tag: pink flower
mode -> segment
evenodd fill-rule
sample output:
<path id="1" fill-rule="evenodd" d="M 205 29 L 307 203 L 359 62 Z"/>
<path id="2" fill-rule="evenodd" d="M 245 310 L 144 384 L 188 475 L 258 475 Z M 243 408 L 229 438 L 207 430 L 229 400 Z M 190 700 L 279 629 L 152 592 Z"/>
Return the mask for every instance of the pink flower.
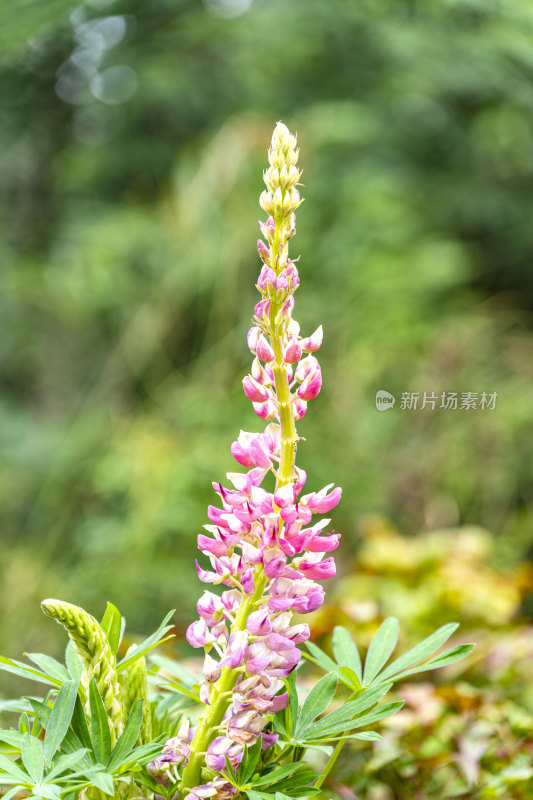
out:
<path id="1" fill-rule="evenodd" d="M 323 328 L 321 324 L 309 337 L 302 339 L 301 344 L 303 351 L 309 353 L 317 351 L 321 347 L 323 339 Z"/>
<path id="2" fill-rule="evenodd" d="M 274 360 L 275 356 L 274 352 L 271 346 L 262 334 L 258 339 L 256 351 L 258 358 L 265 362 L 270 362 Z"/>
<path id="3" fill-rule="evenodd" d="M 342 495 L 342 489 L 338 487 L 328 494 L 328 490 L 334 485 L 330 484 L 318 492 L 308 495 L 302 498 L 301 502 L 306 505 L 314 513 L 327 513 L 339 503 Z"/>
<path id="4" fill-rule="evenodd" d="M 269 399 L 270 396 L 268 390 L 257 381 L 250 375 L 247 375 L 242 382 L 245 395 L 250 400 L 256 402 L 264 402 Z"/>
<path id="5" fill-rule="evenodd" d="M 322 381 L 321 371 L 319 367 L 315 372 L 309 374 L 302 382 L 297 391 L 298 396 L 303 400 L 308 401 L 317 397 L 321 389 Z"/>

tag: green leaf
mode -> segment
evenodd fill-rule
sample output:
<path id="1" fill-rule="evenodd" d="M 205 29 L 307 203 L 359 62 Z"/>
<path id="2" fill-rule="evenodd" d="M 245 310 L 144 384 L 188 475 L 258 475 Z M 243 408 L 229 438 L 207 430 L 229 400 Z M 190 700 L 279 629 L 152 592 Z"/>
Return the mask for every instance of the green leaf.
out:
<path id="1" fill-rule="evenodd" d="M 6 671 L 21 677 L 26 678 L 49 685 L 59 687 L 61 685 L 61 681 L 42 672 L 32 668 L 21 662 L 15 660 L 11 660 L 4 657 L 0 656 L 0 670 Z"/>
<path id="2" fill-rule="evenodd" d="M 69 640 L 66 648 L 65 655 L 67 670 L 72 680 L 73 680 L 79 684 L 83 671 L 83 664 L 74 647 L 73 643 Z"/>
<path id="3" fill-rule="evenodd" d="M 123 731 L 117 742 L 107 766 L 108 771 L 112 772 L 121 765 L 126 757 L 131 751 L 138 739 L 143 720 L 142 711 L 144 700 L 140 698 L 135 704 L 129 716 Z"/>
<path id="4" fill-rule="evenodd" d="M 226 763 L 225 772 L 225 776 L 235 787 L 239 786 L 237 775 L 231 762 L 227 754 L 225 758 Z"/>
<path id="5" fill-rule="evenodd" d="M 47 780 L 52 780 L 77 764 L 85 757 L 87 751 L 83 748 L 72 753 L 65 754 L 60 757 L 54 766 L 53 769 L 48 772 L 47 776 Z"/>
<path id="6" fill-rule="evenodd" d="M 298 788 L 304 787 L 309 788 L 318 776 L 319 775 L 306 764 L 304 768 L 298 771 L 294 774 L 276 781 L 270 788 L 276 790 L 279 788 L 281 790 L 288 791 L 290 794 L 295 793 Z"/>
<path id="7" fill-rule="evenodd" d="M 34 712 L 41 725 L 46 728 L 49 719 L 51 714 L 52 709 L 47 702 L 40 701 L 35 698 L 28 698 Z"/>
<path id="8" fill-rule="evenodd" d="M 334 629 L 332 640 L 333 650 L 338 664 L 342 667 L 346 667 L 354 672 L 360 685 L 362 684 L 362 666 L 360 656 L 356 645 L 349 633 L 345 628 L 338 626 Z"/>
<path id="9" fill-rule="evenodd" d="M 150 656 L 150 661 L 156 665 L 177 678 L 183 684 L 189 688 L 195 684 L 197 680 L 197 676 L 181 665 L 180 663 L 158 653 L 155 653 Z"/>
<path id="10" fill-rule="evenodd" d="M 247 796 L 250 800 L 270 800 L 271 797 L 274 800 L 275 795 L 266 793 L 259 792 L 249 789 L 245 791 Z"/>
<path id="11" fill-rule="evenodd" d="M 381 684 L 371 689 L 364 690 L 360 697 L 353 701 L 349 702 L 327 715 L 316 723 L 308 728 L 306 732 L 307 736 L 313 736 L 320 731 L 331 726 L 351 721 L 354 717 L 375 706 L 379 701 L 392 687 L 392 683 L 387 684 Z"/>
<path id="12" fill-rule="evenodd" d="M 279 783 L 283 778 L 291 775 L 302 766 L 308 766 L 302 761 L 289 764 L 283 766 L 277 767 L 271 772 L 256 779 L 253 783 L 254 787 Z"/>
<path id="13" fill-rule="evenodd" d="M 299 715 L 295 733 L 296 737 L 320 714 L 329 706 L 335 694 L 337 683 L 337 674 L 328 674 L 322 677 L 309 693 L 304 702 Z"/>
<path id="14" fill-rule="evenodd" d="M 105 633 L 112 651 L 115 655 L 119 647 L 123 630 L 123 619 L 119 611 L 112 603 L 108 602 L 106 608 L 104 615 L 101 622 L 101 627 Z"/>
<path id="15" fill-rule="evenodd" d="M 90 734 L 84 709 L 79 696 L 78 696 L 75 702 L 74 709 L 71 721 L 72 728 L 79 740 L 82 746 L 88 750 L 93 752 L 93 743 Z"/>
<path id="16" fill-rule="evenodd" d="M 0 754 L 0 767 L 4 772 L 13 777 L 16 781 L 20 782 L 20 786 L 25 786 L 32 781 L 28 780 L 30 776 L 25 774 L 15 763 Z M 2 776 L 2 783 L 6 783 L 4 776 Z"/>
<path id="17" fill-rule="evenodd" d="M 382 741 L 383 737 L 379 733 L 372 731 L 362 731 L 364 732 L 355 733 L 350 735 L 349 738 L 359 739 L 365 741 Z"/>
<path id="18" fill-rule="evenodd" d="M 141 766 L 147 763 L 157 756 L 161 754 L 162 747 L 169 737 L 167 732 L 165 732 L 148 744 L 142 745 L 136 748 L 130 752 L 126 760 L 123 761 L 121 766 L 123 767 L 129 764 L 134 763 Z"/>
<path id="19" fill-rule="evenodd" d="M 443 645 L 458 628 L 459 623 L 451 623 L 444 625 L 391 663 L 380 675 L 380 680 L 385 680 L 417 663 L 433 653 Z"/>
<path id="20" fill-rule="evenodd" d="M 1 729 L 0 732 L 0 741 L 6 742 L 6 743 L 20 751 L 22 741 L 24 734 L 18 731 L 13 730 Z"/>
<path id="21" fill-rule="evenodd" d="M 25 656 L 34 663 L 46 674 L 62 682 L 68 678 L 68 674 L 65 666 L 55 659 L 47 655 L 39 653 L 24 653 Z"/>
<path id="22" fill-rule="evenodd" d="M 356 729 L 373 723 L 374 722 L 392 715 L 401 709 L 403 705 L 403 701 L 399 701 L 386 704 L 376 711 L 359 717 L 349 722 L 330 726 L 319 731 L 313 731 L 313 738 L 322 741 L 328 741 L 331 737 L 344 738 L 343 734 Z"/>
<path id="23" fill-rule="evenodd" d="M 398 623 L 397 619 L 393 617 L 388 617 L 382 624 L 378 630 L 370 646 L 366 657 L 363 678 L 363 684 L 369 685 L 380 670 L 388 660 L 396 645 L 398 638 Z"/>
<path id="24" fill-rule="evenodd" d="M 38 795 L 46 800 L 60 800 L 61 792 L 61 787 L 52 783 L 48 784 L 41 784 L 37 787 L 35 787 L 34 794 Z"/>
<path id="25" fill-rule="evenodd" d="M 87 776 L 95 786 L 107 795 L 114 795 L 114 783 L 113 776 L 105 772 L 91 770 L 87 772 Z"/>
<path id="26" fill-rule="evenodd" d="M 28 716 L 27 712 L 23 712 L 19 719 L 18 731 L 22 733 L 26 733 L 30 732 L 30 725 Z"/>
<path id="27" fill-rule="evenodd" d="M 21 758 L 26 770 L 35 783 L 41 783 L 44 772 L 44 763 L 43 742 L 27 733 L 23 737 L 21 748 Z"/>
<path id="28" fill-rule="evenodd" d="M 442 653 L 426 662 L 422 665 L 405 671 L 395 676 L 395 680 L 414 674 L 429 670 L 436 669 L 452 664 L 466 657 L 474 648 L 476 644 L 462 644 L 446 650 Z"/>
<path id="29" fill-rule="evenodd" d="M 261 741 L 261 737 L 259 736 L 255 743 L 250 747 L 245 746 L 243 758 L 239 767 L 238 775 L 240 785 L 244 785 L 250 781 L 254 774 L 261 755 L 261 750 L 262 746 Z"/>
<path id="30" fill-rule="evenodd" d="M 166 636 L 173 626 L 167 624 L 175 612 L 175 610 L 171 610 L 166 616 L 156 631 L 144 640 L 127 656 L 117 664 L 117 672 L 120 672 L 127 668 L 145 654 L 169 639 L 173 638 L 173 634 Z"/>
<path id="31" fill-rule="evenodd" d="M 288 705 L 284 712 L 285 726 L 286 729 L 289 734 L 294 734 L 296 727 L 298 716 L 299 703 L 296 682 L 296 671 L 293 671 L 284 681 L 286 686 L 289 698 Z"/>
<path id="32" fill-rule="evenodd" d="M 89 689 L 89 698 L 91 714 L 91 733 L 95 756 L 100 764 L 106 764 L 109 760 L 111 748 L 111 739 L 109 723 L 103 702 L 94 677 L 90 680 Z"/>
<path id="33" fill-rule="evenodd" d="M 337 664 L 330 658 L 316 645 L 313 642 L 307 641 L 306 646 L 313 657 L 311 660 L 327 672 L 337 672 Z"/>
<path id="34" fill-rule="evenodd" d="M 360 690 L 362 685 L 361 681 L 356 673 L 350 668 L 342 665 L 339 669 L 339 677 L 343 683 L 351 689 L 356 691 Z"/>
<path id="35" fill-rule="evenodd" d="M 173 682 L 168 682 L 166 683 L 158 683 L 158 686 L 163 689 L 164 688 L 168 688 L 175 692 L 184 696 L 194 701 L 195 702 L 203 705 L 204 702 L 197 693 L 177 683 Z"/>
<path id="36" fill-rule="evenodd" d="M 78 684 L 71 680 L 66 680 L 59 691 L 53 706 L 46 728 L 46 732 L 44 742 L 44 756 L 47 763 L 50 763 L 55 753 L 59 748 L 64 739 L 70 724 L 73 714 L 74 708 L 78 694 Z"/>

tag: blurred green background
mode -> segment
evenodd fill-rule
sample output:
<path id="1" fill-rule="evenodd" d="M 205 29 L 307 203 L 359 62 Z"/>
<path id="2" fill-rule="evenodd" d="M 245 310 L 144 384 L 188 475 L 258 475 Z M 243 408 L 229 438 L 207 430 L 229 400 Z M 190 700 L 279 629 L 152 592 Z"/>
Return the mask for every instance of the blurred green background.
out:
<path id="1" fill-rule="evenodd" d="M 0 155 L 1 175 L 0 366 L 1 652 L 14 656 L 22 649 L 62 649 L 63 636 L 40 616 L 39 601 L 50 594 L 80 604 L 99 616 L 107 599 L 119 605 L 133 631 L 147 632 L 175 605 L 178 633 L 190 622 L 200 588 L 194 568 L 195 542 L 214 496 L 210 484 L 234 468 L 228 447 L 239 431 L 260 429 L 239 382 L 250 365 L 244 337 L 256 297 L 258 198 L 271 130 L 279 118 L 299 133 L 305 195 L 292 252 L 301 255 L 296 317 L 307 334 L 324 323 L 323 391 L 300 426 L 299 464 L 307 469 L 311 489 L 335 480 L 345 490 L 334 524 L 344 535 L 338 564 L 348 577 L 366 534 L 368 513 L 413 538 L 438 529 L 450 532 L 465 525 L 483 528 L 485 569 L 508 570 L 520 576 L 510 610 L 498 624 L 529 620 L 533 610 L 527 561 L 532 557 L 533 308 L 533 5 L 527 0 L 91 0 L 77 5 L 66 0 L 11 0 L 0 6 Z M 498 392 L 495 410 L 401 410 L 403 391 Z M 396 394 L 396 408 L 378 413 L 374 396 L 380 388 Z M 377 577 L 368 589 L 378 597 L 384 585 Z"/>

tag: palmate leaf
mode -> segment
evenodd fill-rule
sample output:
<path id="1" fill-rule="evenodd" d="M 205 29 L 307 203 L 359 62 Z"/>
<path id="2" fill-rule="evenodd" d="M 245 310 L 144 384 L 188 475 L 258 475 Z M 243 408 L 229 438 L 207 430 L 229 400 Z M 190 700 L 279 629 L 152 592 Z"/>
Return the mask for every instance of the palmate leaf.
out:
<path id="1" fill-rule="evenodd" d="M 324 717 L 316 723 L 308 727 L 304 732 L 305 737 L 312 736 L 315 730 L 333 726 L 347 724 L 356 717 L 369 709 L 374 707 L 379 701 L 390 689 L 392 684 L 383 684 L 374 688 L 363 691 L 360 697 L 353 701 L 346 703 L 342 706 Z"/>
<path id="2" fill-rule="evenodd" d="M 156 647 L 174 637 L 174 634 L 166 635 L 171 630 L 173 626 L 167 624 L 175 612 L 175 610 L 171 610 L 166 616 L 156 631 L 136 646 L 134 650 L 117 664 L 117 672 L 121 672 L 147 653 Z"/>
<path id="3" fill-rule="evenodd" d="M 23 770 L 16 764 L 4 756 L 0 755 L 0 783 L 11 783 L 9 784 L 17 783 L 17 785 L 25 786 L 32 783 L 30 776 L 23 772 Z"/>
<path id="4" fill-rule="evenodd" d="M 84 748 L 71 753 L 65 754 L 60 757 L 52 769 L 47 773 L 47 781 L 53 780 L 58 777 L 63 773 L 80 763 L 84 758 L 87 752 Z"/>
<path id="5" fill-rule="evenodd" d="M 36 784 L 42 782 L 44 771 L 44 758 L 43 745 L 42 741 L 26 732 L 23 737 L 21 748 L 21 758 L 24 766 L 28 774 Z"/>
<path id="6" fill-rule="evenodd" d="M 0 729 L 0 742 L 4 742 L 8 744 L 12 747 L 19 751 L 21 747 L 24 734 L 19 731 L 17 731 L 10 729 Z"/>
<path id="7" fill-rule="evenodd" d="M 91 752 L 93 751 L 93 744 L 87 722 L 87 719 L 79 696 L 76 700 L 71 721 L 72 731 L 79 740 L 81 746 Z"/>
<path id="8" fill-rule="evenodd" d="M 260 776 L 253 782 L 252 786 L 255 787 L 274 785 L 279 784 L 285 778 L 292 775 L 298 770 L 303 767 L 309 767 L 305 762 L 300 761 L 278 767 L 277 767 L 271 772 L 265 775 Z M 312 770 L 307 769 L 305 770 L 313 776 L 317 775 Z"/>
<path id="9" fill-rule="evenodd" d="M 297 737 L 301 731 L 305 730 L 307 726 L 329 706 L 335 694 L 337 683 L 337 678 L 336 674 L 328 674 L 321 678 L 318 682 L 308 694 L 299 713 L 294 735 Z"/>
<path id="10" fill-rule="evenodd" d="M 114 781 L 113 776 L 106 772 L 93 770 L 88 770 L 86 775 L 92 782 L 99 789 L 105 794 L 110 795 L 114 795 Z"/>
<path id="11" fill-rule="evenodd" d="M 344 738 L 347 733 L 358 728 L 364 727 L 382 719 L 389 717 L 400 710 L 404 704 L 402 700 L 384 705 L 376 711 L 360 716 L 353 720 L 329 726 L 313 726 L 312 731 L 308 729 L 309 741 L 316 741 L 325 742 L 340 738 Z"/>
<path id="12" fill-rule="evenodd" d="M 389 664 L 389 665 L 380 675 L 380 680 L 386 680 L 421 661 L 438 650 L 451 636 L 459 627 L 459 623 L 453 623 L 445 624 L 432 634 Z"/>
<path id="13" fill-rule="evenodd" d="M 167 731 L 149 743 L 135 748 L 124 758 L 119 767 L 115 767 L 114 771 L 120 770 L 134 764 L 138 766 L 142 766 L 152 760 L 161 753 L 162 747 L 169 737 Z"/>
<path id="14" fill-rule="evenodd" d="M 107 766 L 107 769 L 111 772 L 122 764 L 130 753 L 138 739 L 143 720 L 142 711 L 144 700 L 140 698 L 135 704 L 129 716 L 123 731 L 116 744 Z"/>
<path id="15" fill-rule="evenodd" d="M 91 714 L 91 736 L 97 761 L 101 764 L 106 764 L 109 760 L 111 748 L 111 737 L 109 723 L 103 702 L 97 686 L 94 676 L 89 683 L 89 698 Z"/>
<path id="16" fill-rule="evenodd" d="M 398 634 L 398 621 L 390 616 L 382 623 L 368 650 L 362 677 L 360 659 L 356 646 L 347 630 L 339 626 L 334 631 L 332 644 L 337 663 L 312 643 L 306 643 L 311 654 L 304 653 L 305 657 L 329 673 L 336 673 L 339 679 L 357 693 L 361 688 L 361 683 L 366 687 L 380 684 L 385 681 L 395 681 L 413 674 L 446 666 L 460 660 L 469 654 L 476 645 L 466 644 L 451 648 L 424 662 L 442 646 L 457 629 L 458 623 L 450 623 L 442 626 L 432 634 L 386 666 L 388 660 L 396 645 Z"/>
<path id="17" fill-rule="evenodd" d="M 65 680 L 69 677 L 65 666 L 55 659 L 47 655 L 39 653 L 23 653 L 26 657 L 40 668 L 43 672 L 51 677 L 56 679 L 61 682 Z"/>
<path id="18" fill-rule="evenodd" d="M 384 665 L 388 660 L 396 645 L 398 640 L 399 630 L 398 620 L 393 617 L 389 617 L 382 623 L 370 645 L 366 656 L 363 677 L 363 683 L 368 686 Z"/>
<path id="19" fill-rule="evenodd" d="M 54 755 L 63 741 L 70 725 L 74 710 L 75 703 L 78 696 L 78 683 L 72 680 L 66 680 L 62 686 L 58 693 L 46 726 L 46 732 L 44 742 L 44 756 L 47 763 L 50 763 Z"/>
<path id="20" fill-rule="evenodd" d="M 400 673 L 394 677 L 395 680 L 429 670 L 437 669 L 454 663 L 466 657 L 474 649 L 475 644 L 470 643 L 456 646 L 448 649 L 421 665 Z"/>
<path id="21" fill-rule="evenodd" d="M 60 687 L 62 681 L 39 670 L 33 668 L 21 662 L 0 656 L 0 670 L 6 671 L 21 677 L 30 679 L 40 683 L 44 683 L 51 686 Z"/>
<path id="22" fill-rule="evenodd" d="M 362 686 L 362 665 L 360 656 L 356 645 L 349 633 L 345 628 L 338 626 L 333 631 L 332 643 L 334 654 L 339 666 L 348 668 L 354 673 L 358 681 Z"/>

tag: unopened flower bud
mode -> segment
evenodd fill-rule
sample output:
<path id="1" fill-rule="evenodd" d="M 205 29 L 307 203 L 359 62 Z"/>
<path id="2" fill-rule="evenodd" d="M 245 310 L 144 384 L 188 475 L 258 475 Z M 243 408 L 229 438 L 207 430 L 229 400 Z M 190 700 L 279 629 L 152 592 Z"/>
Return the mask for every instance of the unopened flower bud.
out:
<path id="1" fill-rule="evenodd" d="M 302 348 L 300 344 L 296 338 L 291 338 L 288 343 L 283 354 L 284 361 L 289 364 L 293 364 L 299 361 L 302 355 Z"/>
<path id="2" fill-rule="evenodd" d="M 263 366 L 259 360 L 259 358 L 255 358 L 252 363 L 251 370 L 251 374 L 254 379 L 259 383 L 264 386 L 268 386 L 272 383 L 271 370 Z"/>
<path id="3" fill-rule="evenodd" d="M 278 414 L 278 407 L 274 401 L 270 397 L 267 401 L 262 403 L 258 402 L 253 402 L 252 405 L 253 408 L 258 417 L 266 421 L 270 421 L 275 419 Z"/>
<path id="4" fill-rule="evenodd" d="M 257 247 L 259 255 L 264 262 L 268 263 L 270 259 L 270 250 L 261 239 L 257 239 Z"/>
<path id="5" fill-rule="evenodd" d="M 264 402 L 269 399 L 270 395 L 267 389 L 264 387 L 250 375 L 247 375 L 242 382 L 245 395 L 250 400 L 254 402 Z"/>
<path id="6" fill-rule="evenodd" d="M 257 344 L 256 353 L 257 355 L 262 361 L 267 362 L 274 360 L 275 356 L 274 352 L 272 348 L 266 339 L 262 334 L 258 340 Z"/>
<path id="7" fill-rule="evenodd" d="M 284 203 L 281 189 L 279 186 L 274 193 L 272 200 L 272 205 L 274 216 L 280 217 L 284 209 Z M 289 199 L 290 202 L 290 196 Z"/>
<path id="8" fill-rule="evenodd" d="M 256 304 L 254 311 L 254 316 L 256 320 L 262 324 L 268 321 L 270 310 L 270 300 L 265 299 Z"/>
<path id="9" fill-rule="evenodd" d="M 247 335 L 247 343 L 250 350 L 253 354 L 256 354 L 256 349 L 258 340 L 260 335 L 261 335 L 261 331 L 259 327 L 255 326 L 250 328 Z"/>
<path id="10" fill-rule="evenodd" d="M 274 287 L 276 285 L 276 281 L 277 277 L 275 271 L 269 266 L 265 264 L 262 269 L 258 279 L 257 286 L 260 291 L 265 291 L 270 286 Z"/>
<path id="11" fill-rule="evenodd" d="M 300 325 L 295 319 L 291 318 L 288 323 L 287 328 L 287 333 L 292 337 L 298 337 L 300 333 Z"/>
<path id="12" fill-rule="evenodd" d="M 295 377 L 297 381 L 301 383 L 308 375 L 317 370 L 321 368 L 318 361 L 314 356 L 309 355 L 304 359 L 300 363 L 295 372 Z"/>
<path id="13" fill-rule="evenodd" d="M 317 351 L 321 347 L 323 338 L 323 328 L 321 324 L 309 337 L 302 339 L 301 343 L 303 351 L 308 353 Z"/>
<path id="14" fill-rule="evenodd" d="M 248 618 L 246 625 L 247 629 L 251 634 L 261 636 L 268 634 L 272 631 L 272 625 L 269 614 L 266 610 L 259 610 L 251 613 Z"/>
<path id="15" fill-rule="evenodd" d="M 316 398 L 320 391 L 322 383 L 321 371 L 320 368 L 307 376 L 298 389 L 297 393 L 300 398 L 307 401 Z"/>
<path id="16" fill-rule="evenodd" d="M 261 207 L 264 211 L 270 215 L 274 213 L 273 199 L 270 193 L 266 190 L 261 193 L 259 202 Z"/>

